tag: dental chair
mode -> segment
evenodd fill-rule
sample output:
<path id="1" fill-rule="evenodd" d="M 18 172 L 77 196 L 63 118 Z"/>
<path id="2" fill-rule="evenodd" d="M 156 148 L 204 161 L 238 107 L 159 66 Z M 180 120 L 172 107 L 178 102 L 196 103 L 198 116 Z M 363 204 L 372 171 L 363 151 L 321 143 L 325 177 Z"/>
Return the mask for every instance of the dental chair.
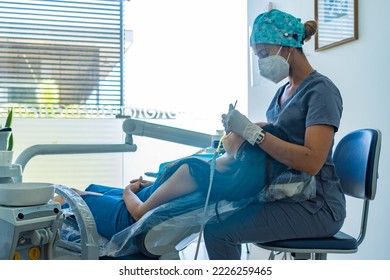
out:
<path id="1" fill-rule="evenodd" d="M 360 232 L 357 238 L 342 231 L 340 231 L 333 236 L 328 238 L 320 238 L 283 240 L 271 242 L 254 244 L 263 249 L 270 251 L 269 259 L 273 260 L 278 254 L 282 253 L 284 259 L 287 259 L 287 253 L 295 259 L 310 259 L 323 260 L 327 259 L 327 254 L 331 253 L 342 254 L 349 254 L 357 252 L 366 235 L 370 201 L 374 200 L 376 193 L 378 174 L 378 168 L 381 145 L 381 131 L 377 129 L 359 129 L 344 136 L 336 146 L 333 157 L 337 172 L 345 195 L 362 200 L 363 204 L 360 225 Z"/>
<path id="2" fill-rule="evenodd" d="M 202 223 L 216 221 L 215 209 L 218 209 L 219 218 L 223 219 L 235 210 L 246 205 L 251 201 L 247 200 L 233 203 L 222 201 L 217 204 L 211 202 L 204 213 L 205 197 L 199 193 L 197 193 L 179 198 L 160 206 L 144 215 L 139 221 L 123 231 L 114 235 L 111 240 L 106 240 L 97 233 L 95 222 L 89 208 L 78 194 L 68 187 L 51 183 L 49 188 L 54 188 L 54 192 L 62 196 L 70 206 L 69 212 L 55 204 L 56 215 L 50 214 L 50 221 L 43 226 L 49 230 L 61 228 L 60 237 L 53 238 L 50 244 L 50 255 L 41 255 L 39 259 L 127 259 L 179 259 L 179 252 L 196 240 Z M 148 137 L 201 148 L 209 147 L 212 139 L 211 135 L 146 122 L 127 118 L 123 123 L 123 130 L 126 134 L 125 144 L 101 145 L 36 145 L 28 148 L 20 154 L 13 165 L 23 171 L 30 160 L 38 155 L 77 154 L 96 153 L 135 152 L 137 148 L 133 141 L 133 135 Z M 28 184 L 22 182 L 22 171 L 12 175 L 13 184 Z M 14 256 L 15 246 L 9 248 L 9 254 L 3 259 L 10 259 Z M 13 243 L 19 243 L 22 237 L 15 235 Z M 37 207 L 42 209 L 41 205 L 46 205 L 53 202 L 42 201 Z M 32 248 L 35 244 L 30 244 Z"/>
<path id="3" fill-rule="evenodd" d="M 150 211 L 146 214 L 138 221 L 122 231 L 116 234 L 109 240 L 96 234 L 96 228 L 92 217 L 87 206 L 78 205 L 79 196 L 70 189 L 64 186 L 57 185 L 56 187 L 58 192 L 65 196 L 67 201 L 73 201 L 77 206 L 76 210 L 83 213 L 74 215 L 73 209 L 71 209 L 71 217 L 64 220 L 64 224 L 62 228 L 62 238 L 58 243 L 59 247 L 65 249 L 69 252 L 74 252 L 76 256 L 83 252 L 87 259 L 109 259 L 180 259 L 179 253 L 197 239 L 202 222 L 211 221 L 215 218 L 215 204 L 211 203 L 207 209 L 206 216 L 203 216 L 204 197 L 200 192 L 178 198 L 160 206 Z M 220 202 L 218 207 L 220 216 L 224 217 L 227 213 L 245 205 L 241 202 L 240 204 Z M 91 253 L 85 253 L 97 248 L 99 249 L 93 257 Z M 92 241 L 92 246 L 88 245 L 88 241 Z M 89 225 L 89 230 L 83 229 Z M 84 218 L 83 222 L 80 218 Z"/>

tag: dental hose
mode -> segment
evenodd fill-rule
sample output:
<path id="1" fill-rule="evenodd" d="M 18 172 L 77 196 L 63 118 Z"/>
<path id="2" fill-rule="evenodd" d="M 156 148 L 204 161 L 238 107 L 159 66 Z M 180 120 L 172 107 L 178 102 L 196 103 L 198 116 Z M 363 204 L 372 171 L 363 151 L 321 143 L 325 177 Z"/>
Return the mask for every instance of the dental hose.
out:
<path id="1" fill-rule="evenodd" d="M 207 211 L 207 208 L 209 201 L 211 191 L 216 167 L 216 159 L 219 152 L 220 154 L 220 150 L 223 139 L 227 137 L 226 133 L 224 133 L 222 137 L 220 139 L 216 150 L 214 151 L 212 159 L 210 165 L 210 176 L 208 190 L 205 202 L 202 221 L 201 220 L 201 224 L 197 245 L 194 260 L 197 260 L 200 245 L 202 237 L 205 224 L 206 215 Z"/>

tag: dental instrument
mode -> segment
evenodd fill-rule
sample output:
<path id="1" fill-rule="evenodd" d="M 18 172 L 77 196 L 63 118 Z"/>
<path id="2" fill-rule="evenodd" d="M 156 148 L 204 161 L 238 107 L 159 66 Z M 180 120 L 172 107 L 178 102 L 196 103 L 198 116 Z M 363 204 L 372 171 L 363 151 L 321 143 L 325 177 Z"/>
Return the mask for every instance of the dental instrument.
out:
<path id="1" fill-rule="evenodd" d="M 226 132 L 221 138 L 218 144 L 217 148 L 214 153 L 212 159 L 210 163 L 210 177 L 208 190 L 205 202 L 203 214 L 203 219 L 205 219 L 206 215 L 207 207 L 209 203 L 209 200 L 215 172 L 216 166 L 216 160 L 217 156 L 220 152 L 221 142 L 222 144 L 223 139 L 227 137 Z M 194 260 L 197 260 L 198 255 L 203 232 L 205 224 L 205 221 L 202 221 L 196 248 Z"/>

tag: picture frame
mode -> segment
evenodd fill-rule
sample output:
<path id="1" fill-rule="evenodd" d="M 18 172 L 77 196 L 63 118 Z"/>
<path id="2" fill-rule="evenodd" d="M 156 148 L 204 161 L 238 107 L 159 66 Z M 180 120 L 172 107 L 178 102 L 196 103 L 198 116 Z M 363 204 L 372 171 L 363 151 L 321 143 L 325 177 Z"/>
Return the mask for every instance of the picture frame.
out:
<path id="1" fill-rule="evenodd" d="M 315 38 L 315 51 L 320 51 L 335 47 L 358 39 L 358 0 L 315 0 L 315 19 L 318 25 L 318 29 Z"/>

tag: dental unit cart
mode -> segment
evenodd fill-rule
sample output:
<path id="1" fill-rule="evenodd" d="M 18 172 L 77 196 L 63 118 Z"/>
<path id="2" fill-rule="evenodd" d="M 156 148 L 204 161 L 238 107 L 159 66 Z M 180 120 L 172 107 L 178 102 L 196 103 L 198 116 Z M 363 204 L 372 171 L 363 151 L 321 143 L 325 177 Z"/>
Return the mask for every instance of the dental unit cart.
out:
<path id="1" fill-rule="evenodd" d="M 13 164 L 9 166 L 0 166 L 0 259 L 7 260 L 17 259 L 26 260 L 31 260 L 48 259 L 52 258 L 52 252 L 56 238 L 58 234 L 58 229 L 61 225 L 57 223 L 61 211 L 61 207 L 59 203 L 50 201 L 54 194 L 54 185 L 46 183 L 14 183 L 12 179 L 14 177 L 21 176 L 21 165 Z"/>

